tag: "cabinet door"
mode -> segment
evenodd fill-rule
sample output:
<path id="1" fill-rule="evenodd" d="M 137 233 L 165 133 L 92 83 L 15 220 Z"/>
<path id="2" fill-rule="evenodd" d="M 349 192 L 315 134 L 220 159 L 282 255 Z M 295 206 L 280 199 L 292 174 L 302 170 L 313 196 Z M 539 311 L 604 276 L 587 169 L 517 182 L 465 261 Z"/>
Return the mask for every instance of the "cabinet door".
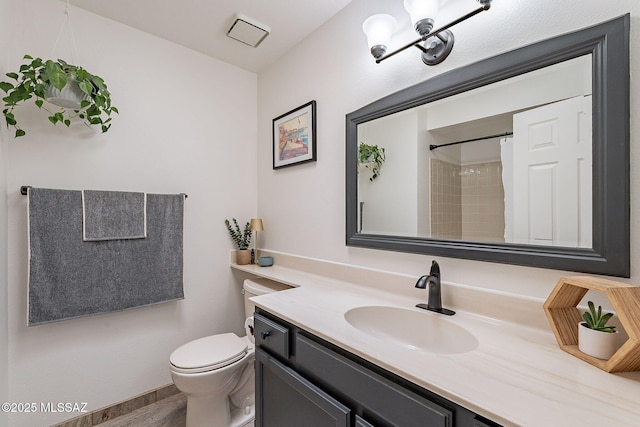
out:
<path id="1" fill-rule="evenodd" d="M 278 361 L 261 349 L 256 348 L 256 427 L 351 427 L 351 411 L 346 407 L 288 367 Z"/>

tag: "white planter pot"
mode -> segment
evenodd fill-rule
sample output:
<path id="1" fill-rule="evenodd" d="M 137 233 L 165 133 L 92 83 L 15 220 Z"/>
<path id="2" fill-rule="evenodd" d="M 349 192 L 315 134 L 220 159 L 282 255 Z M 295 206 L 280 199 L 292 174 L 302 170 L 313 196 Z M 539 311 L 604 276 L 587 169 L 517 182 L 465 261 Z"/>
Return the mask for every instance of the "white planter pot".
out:
<path id="1" fill-rule="evenodd" d="M 358 171 L 360 174 L 361 170 L 364 174 L 365 171 L 371 171 L 371 168 L 376 164 L 372 161 L 367 161 L 369 162 L 359 162 L 358 165 Z"/>
<path id="2" fill-rule="evenodd" d="M 578 328 L 578 347 L 580 351 L 588 355 L 601 359 L 608 359 L 618 350 L 618 337 L 619 335 L 617 331 L 612 333 L 593 330 L 586 326 L 586 322 L 580 322 Z"/>
<path id="3" fill-rule="evenodd" d="M 76 81 L 69 79 L 67 83 L 61 91 L 52 85 L 48 84 L 45 88 L 45 99 L 49 102 L 61 107 L 75 110 L 80 109 L 81 102 L 84 100 L 90 100 L 90 97 L 80 89 Z"/>

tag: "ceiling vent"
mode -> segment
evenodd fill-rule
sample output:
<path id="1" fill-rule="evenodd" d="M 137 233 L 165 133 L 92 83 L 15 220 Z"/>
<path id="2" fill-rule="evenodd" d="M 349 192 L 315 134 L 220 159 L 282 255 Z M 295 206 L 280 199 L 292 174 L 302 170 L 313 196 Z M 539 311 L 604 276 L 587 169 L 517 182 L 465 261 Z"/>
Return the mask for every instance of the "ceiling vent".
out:
<path id="1" fill-rule="evenodd" d="M 269 27 L 243 15 L 239 14 L 233 19 L 235 20 L 227 32 L 227 36 L 253 47 L 257 47 L 269 34 L 271 30 Z"/>

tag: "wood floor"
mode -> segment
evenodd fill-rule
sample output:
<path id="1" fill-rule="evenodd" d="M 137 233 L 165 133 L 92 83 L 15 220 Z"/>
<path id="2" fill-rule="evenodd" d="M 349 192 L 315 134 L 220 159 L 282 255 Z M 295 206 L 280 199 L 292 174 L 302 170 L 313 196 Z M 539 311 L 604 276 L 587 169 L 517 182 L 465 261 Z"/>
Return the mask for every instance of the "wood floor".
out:
<path id="1" fill-rule="evenodd" d="M 51 427 L 134 427 L 184 427 L 186 423 L 186 395 L 178 390 L 173 384 L 169 385 L 147 392 L 129 399 L 94 411 L 57 424 Z"/>
<path id="2" fill-rule="evenodd" d="M 182 392 L 175 395 L 161 400 L 136 410 L 125 415 L 120 416 L 108 421 L 98 424 L 99 427 L 184 427 L 186 418 L 186 397 Z"/>

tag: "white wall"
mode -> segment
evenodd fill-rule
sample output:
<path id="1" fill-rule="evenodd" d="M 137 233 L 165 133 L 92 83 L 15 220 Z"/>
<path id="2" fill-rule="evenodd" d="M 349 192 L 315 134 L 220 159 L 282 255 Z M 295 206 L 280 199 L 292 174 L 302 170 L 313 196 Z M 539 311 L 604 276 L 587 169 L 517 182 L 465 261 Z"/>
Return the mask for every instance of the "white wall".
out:
<path id="1" fill-rule="evenodd" d="M 429 112 L 427 130 L 434 130 L 463 123 L 511 113 L 565 99 L 581 95 L 591 95 L 591 76 L 592 58 L 590 54 L 522 75 L 433 102 L 426 108 Z"/>
<path id="2" fill-rule="evenodd" d="M 8 251 L 7 236 L 7 202 L 6 181 L 7 177 L 6 170 L 6 133 L 2 122 L 0 122 L 0 402 L 4 402 L 8 400 L 8 307 L 7 300 L 8 296 L 7 275 L 7 255 Z M 0 46 L 6 46 L 8 21 L 6 11 L 6 0 L 0 0 Z M 8 414 L 0 411 L 0 425 L 8 425 Z M 4 66 L 5 52 L 0 57 L 0 75 L 4 75 L 5 71 Z"/>
<path id="3" fill-rule="evenodd" d="M 72 7 L 72 20 L 81 65 L 105 78 L 120 113 L 106 135 L 78 126 L 71 129 L 50 126 L 42 112 L 28 106 L 16 111 L 28 135 L 19 139 L 6 141 L 8 209 L 8 304 L 0 304 L 0 320 L 8 305 L 9 399 L 15 402 L 87 402 L 89 411 L 170 383 L 168 355 L 178 346 L 197 337 L 225 331 L 243 332 L 243 312 L 240 285 L 229 269 L 229 251 L 233 245 L 224 226 L 224 219 L 234 217 L 245 221 L 256 214 L 256 168 L 257 76 L 174 44 Z M 122 312 L 64 321 L 30 328 L 26 327 L 27 277 L 26 198 L 19 194 L 20 185 L 67 189 L 106 189 L 189 194 L 185 204 L 184 250 L 185 300 Z M 64 2 L 47 0 L 2 0 L 10 18 L 10 39 L 2 42 L 2 69 L 16 69 L 24 53 L 44 57 L 52 56 L 53 43 L 63 20 Z M 49 425 L 79 414 L 37 414 L 10 415 L 10 426 Z M 0 216 L 4 221 L 6 209 L 0 209 Z"/>
<path id="4" fill-rule="evenodd" d="M 370 0 L 354 0 L 344 10 L 259 76 L 258 145 L 258 210 L 270 227 L 263 234 L 265 247 L 279 251 L 420 276 L 427 271 L 432 257 L 427 255 L 405 254 L 345 246 L 345 115 L 370 102 L 446 71 L 547 38 L 586 27 L 631 12 L 631 72 L 636 75 L 640 69 L 638 26 L 640 22 L 640 3 L 636 0 L 582 0 L 577 8 L 576 2 L 552 0 L 528 1 L 495 1 L 491 9 L 453 28 L 457 43 L 446 62 L 434 67 L 425 67 L 416 49 L 408 50 L 380 64 L 375 64 L 366 47 L 366 40 L 360 25 L 372 13 L 390 13 L 399 19 L 400 28 L 407 28 L 393 37 L 390 45 L 399 46 L 415 38 L 400 1 Z M 480 287 L 510 291 L 523 295 L 546 298 L 560 276 L 575 273 L 438 257 L 444 280 Z M 270 125 L 273 118 L 312 99 L 316 99 L 318 111 L 318 162 L 276 171 L 271 170 Z M 632 223 L 631 228 L 632 282 L 640 281 L 636 256 L 640 243 L 640 231 L 637 226 L 637 201 L 640 185 L 640 174 L 632 163 L 631 171 Z M 631 155 L 633 160 L 640 158 L 637 149 L 640 137 L 640 93 L 636 82 L 631 81 Z M 441 6 L 442 24 L 478 6 L 474 0 L 450 0 Z"/>
<path id="5" fill-rule="evenodd" d="M 371 170 L 360 166 L 358 180 L 359 202 L 364 201 L 363 224 L 362 229 L 364 233 L 381 234 L 396 232 L 401 235 L 415 236 L 418 231 L 417 192 L 417 155 L 418 116 L 415 110 L 396 114 L 360 125 L 358 131 L 359 142 L 375 145 L 385 149 L 385 161 L 380 169 L 380 174 L 374 181 L 370 181 Z"/>
<path id="6" fill-rule="evenodd" d="M 6 136 L 4 132 L 0 131 L 0 403 L 8 400 L 8 348 L 9 344 L 8 331 L 8 298 L 7 253 L 8 249 L 7 238 L 7 210 L 6 177 L 6 158 L 5 154 L 6 150 L 5 145 Z M 8 415 L 0 411 L 0 425 L 6 425 Z M 0 5 L 0 15 L 2 10 Z"/>

